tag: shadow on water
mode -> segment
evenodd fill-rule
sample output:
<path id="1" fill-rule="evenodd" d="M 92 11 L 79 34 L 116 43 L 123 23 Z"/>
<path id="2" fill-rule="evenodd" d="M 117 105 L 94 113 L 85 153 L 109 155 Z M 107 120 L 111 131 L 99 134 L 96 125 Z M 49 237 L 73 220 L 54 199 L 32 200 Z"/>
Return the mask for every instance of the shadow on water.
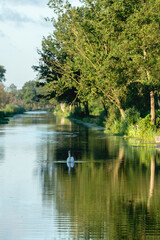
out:
<path id="1" fill-rule="evenodd" d="M 85 127 L 60 117 L 56 117 L 50 114 L 45 114 L 28 113 L 22 117 L 11 120 L 9 124 L 0 135 L 1 144 L 7 142 L 7 146 L 2 144 L 2 156 L 5 160 L 0 169 L 0 186 L 2 195 L 0 205 L 1 211 L 4 215 L 8 212 L 7 224 L 3 224 L 1 219 L 0 226 L 0 236 L 12 229 L 16 237 L 14 221 L 16 221 L 17 228 L 22 235 L 20 238 L 12 238 L 13 240 L 34 239 L 64 239 L 64 235 L 67 239 L 141 239 L 160 239 L 160 206 L 159 202 L 160 196 L 160 152 L 156 150 L 154 145 L 140 145 L 130 140 L 115 136 L 108 136 L 101 130 Z M 74 158 L 74 162 L 67 162 L 68 154 L 68 149 Z M 3 232 L 1 228 L 4 227 Z"/>
<path id="2" fill-rule="evenodd" d="M 160 207 L 159 203 L 160 195 L 160 191 L 159 187 L 160 181 L 159 177 L 160 159 L 160 154 L 155 150 L 153 146 L 149 147 L 140 146 L 136 147 L 120 137 L 110 137 L 105 135 L 100 131 L 95 131 L 73 123 L 61 125 L 61 132 L 57 133 L 52 159 L 47 167 L 45 167 L 41 173 L 43 202 L 51 205 L 55 203 L 59 216 L 58 227 L 64 229 L 68 228 L 68 222 L 64 221 L 62 226 L 61 218 L 69 218 L 69 226 L 71 238 L 94 239 L 146 239 L 153 239 L 154 236 L 160 239 Z M 71 149 L 77 162 L 72 166 L 64 162 L 67 157 L 68 149 Z"/>

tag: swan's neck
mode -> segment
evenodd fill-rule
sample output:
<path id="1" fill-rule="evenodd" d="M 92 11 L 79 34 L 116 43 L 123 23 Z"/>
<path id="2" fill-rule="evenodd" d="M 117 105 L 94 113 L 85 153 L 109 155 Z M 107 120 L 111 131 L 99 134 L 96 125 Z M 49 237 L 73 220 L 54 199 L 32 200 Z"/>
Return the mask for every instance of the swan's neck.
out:
<path id="1" fill-rule="evenodd" d="M 71 156 L 70 151 L 68 151 L 68 156 L 70 159 Z"/>

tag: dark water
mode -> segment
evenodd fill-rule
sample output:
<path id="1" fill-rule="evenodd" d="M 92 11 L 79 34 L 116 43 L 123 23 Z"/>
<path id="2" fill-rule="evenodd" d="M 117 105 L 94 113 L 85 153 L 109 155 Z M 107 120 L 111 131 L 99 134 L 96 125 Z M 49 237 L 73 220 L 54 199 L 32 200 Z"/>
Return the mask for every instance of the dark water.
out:
<path id="1" fill-rule="evenodd" d="M 71 122 L 66 119 L 56 117 L 50 114 L 43 113 L 39 114 L 35 113 L 27 113 L 27 114 L 13 118 L 8 125 L 0 125 L 0 239 L 5 240 L 42 240 L 67 239 L 160 239 L 160 151 L 156 150 L 154 144 L 147 145 L 143 144 L 138 145 L 138 141 L 105 135 L 102 129 L 87 128 L 82 125 Z M 75 165 L 68 168 L 66 161 L 69 149 L 71 150 L 71 154 L 75 159 Z"/>

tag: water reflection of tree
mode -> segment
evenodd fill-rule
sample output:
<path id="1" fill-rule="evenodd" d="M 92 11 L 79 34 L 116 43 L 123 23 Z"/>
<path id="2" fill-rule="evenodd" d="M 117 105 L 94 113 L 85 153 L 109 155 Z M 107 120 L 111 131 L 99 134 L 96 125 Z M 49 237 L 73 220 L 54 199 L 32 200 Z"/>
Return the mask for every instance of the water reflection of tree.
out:
<path id="1" fill-rule="evenodd" d="M 63 134 L 61 134 L 57 135 L 57 144 L 55 148 L 56 149 L 56 153 L 55 158 L 58 160 L 66 159 L 68 155 L 68 150 L 71 150 L 71 152 L 74 156 L 75 159 L 81 160 L 92 159 L 92 158 L 97 161 L 106 160 L 108 155 L 109 156 L 113 159 L 116 155 L 118 150 L 118 147 L 113 140 L 110 140 L 110 138 L 105 138 L 102 142 L 102 138 L 97 138 L 97 133 L 88 128 L 84 128 L 84 126 L 78 125 L 77 125 L 73 123 L 69 129 L 68 128 L 63 126 Z M 113 144 L 115 144 L 114 148 Z"/>
<path id="2" fill-rule="evenodd" d="M 2 127 L 2 131 L 0 131 L 0 164 L 3 163 L 5 156 L 5 142 L 4 141 L 5 129 L 6 128 Z"/>
<path id="3" fill-rule="evenodd" d="M 145 237 L 151 238 L 155 234 L 160 237 L 160 221 L 159 217 L 160 209 L 159 203 L 160 191 L 158 186 L 159 181 L 156 162 L 159 162 L 159 156 L 155 155 L 154 151 L 148 151 L 143 148 L 125 147 L 121 143 L 118 153 L 117 143 L 114 144 L 108 141 L 105 147 L 107 148 L 106 155 L 106 160 L 102 162 L 95 162 L 96 155 L 95 152 L 101 148 L 98 143 L 96 148 L 96 142 L 88 137 L 90 151 L 89 155 L 84 154 L 81 159 L 89 162 L 77 165 L 73 172 L 68 176 L 67 165 L 57 165 L 53 167 L 51 172 L 49 164 L 43 172 L 43 187 L 44 201 L 50 201 L 50 205 L 54 201 L 60 217 L 69 216 L 70 221 L 71 233 L 75 238 L 92 239 L 145 239 Z M 62 227 L 61 221 L 59 221 L 59 227 Z M 63 226 L 65 229 L 65 222 L 63 222 Z"/>
<path id="4" fill-rule="evenodd" d="M 155 155 L 154 153 L 151 159 L 151 165 L 150 169 L 151 167 L 150 174 L 150 182 L 149 189 L 148 200 L 147 204 L 148 208 L 150 207 L 150 203 L 153 193 L 154 189 L 155 175 L 155 168 L 156 166 Z"/>

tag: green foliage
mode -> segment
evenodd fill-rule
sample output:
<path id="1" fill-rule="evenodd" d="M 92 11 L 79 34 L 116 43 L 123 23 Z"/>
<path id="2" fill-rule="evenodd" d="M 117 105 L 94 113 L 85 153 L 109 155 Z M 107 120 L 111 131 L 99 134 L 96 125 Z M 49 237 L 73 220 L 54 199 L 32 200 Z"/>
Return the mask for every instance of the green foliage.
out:
<path id="1" fill-rule="evenodd" d="M 5 116 L 10 116 L 8 117 L 15 115 L 13 114 L 18 114 L 26 112 L 25 111 L 25 109 L 16 105 L 11 104 L 7 104 L 5 107 L 4 112 Z"/>
<path id="2" fill-rule="evenodd" d="M 134 124 L 138 122 L 136 121 L 138 121 L 140 117 L 140 113 L 135 109 L 135 107 L 131 108 L 130 108 L 125 111 L 125 118 L 126 122 L 130 125 L 130 124 Z"/>
<path id="3" fill-rule="evenodd" d="M 4 67 L 5 66 L 0 65 L 0 82 L 5 81 L 5 75 L 6 71 Z"/>
<path id="4" fill-rule="evenodd" d="M 70 117 L 83 118 L 84 117 L 84 113 L 81 107 L 82 106 L 74 106 L 74 109 L 73 107 L 71 114 L 70 112 Z"/>
<path id="5" fill-rule="evenodd" d="M 160 115 L 158 111 L 157 110 L 156 124 L 157 125 L 153 126 L 151 121 L 150 114 L 149 114 L 144 118 L 140 118 L 136 125 L 131 124 L 131 125 L 128 126 L 127 135 L 132 137 L 136 137 L 150 141 L 150 140 L 154 141 L 156 135 L 160 135 L 160 131 L 158 127 L 159 127 L 159 119 L 160 119 L 159 115 Z"/>
<path id="6" fill-rule="evenodd" d="M 67 89 L 74 89 L 76 93 L 74 99 L 78 100 L 82 102 L 101 98 L 106 102 L 108 101 L 113 104 L 120 106 L 123 98 L 127 80 L 124 65 L 121 61 L 121 59 L 116 57 L 116 52 L 114 48 L 118 43 L 117 41 L 121 34 L 123 29 L 124 13 L 130 14 L 124 3 L 120 6 L 118 8 L 121 7 L 121 16 L 115 12 L 117 11 L 117 6 L 116 4 L 109 4 L 109 6 L 114 6 L 110 8 L 110 15 L 105 10 L 107 4 L 102 1 L 102 8 L 98 2 L 95 4 L 88 6 L 88 2 L 84 7 L 75 8 L 65 5 L 63 14 L 60 14 L 58 21 L 54 23 L 55 30 L 53 36 L 49 35 L 47 39 L 44 39 L 42 44 L 43 48 L 41 53 L 40 66 L 35 68 L 39 73 L 39 79 L 45 79 L 48 90 L 52 92 L 52 96 L 58 99 L 61 95 L 60 101 L 66 101 L 66 95 L 65 93 Z M 54 1 L 50 1 L 50 7 L 58 10 L 63 6 L 56 6 Z M 94 14 L 97 10 L 99 14 Z M 74 96 L 73 93 L 69 95 Z"/>
<path id="7" fill-rule="evenodd" d="M 127 134 L 128 136 L 133 137 L 139 138 L 149 142 L 151 141 L 155 141 L 155 136 L 160 134 L 160 131 L 155 131 L 157 130 L 153 129 L 153 126 L 148 127 L 148 128 L 143 125 L 142 124 L 140 129 L 139 124 L 137 129 L 137 126 L 133 125 L 131 125 L 128 127 Z"/>
<path id="8" fill-rule="evenodd" d="M 0 111 L 0 118 L 4 118 L 4 112 L 2 111 Z"/>
<path id="9" fill-rule="evenodd" d="M 34 105 L 33 104 L 35 100 L 36 102 L 37 97 L 37 93 L 35 85 L 35 81 L 30 81 L 26 82 L 22 88 L 23 99 L 25 102 L 26 106 Z"/>
<path id="10" fill-rule="evenodd" d="M 0 108 L 2 108 L 2 110 L 7 103 L 8 103 L 9 97 L 8 99 L 8 94 L 6 93 L 4 84 L 2 83 L 0 83 Z"/>
<path id="11" fill-rule="evenodd" d="M 111 130 L 113 133 L 114 131 L 115 129 L 117 133 L 117 128 L 118 128 L 121 117 L 117 108 L 113 105 L 111 105 L 108 110 L 108 115 L 106 119 L 106 129 Z"/>
<path id="12" fill-rule="evenodd" d="M 107 111 L 107 109 L 105 113 L 104 108 L 104 107 L 102 103 L 102 99 L 95 99 L 91 101 L 89 101 L 89 109 L 90 115 L 95 116 L 99 116 L 103 117 L 103 116 L 105 117 L 107 113 L 106 113 Z"/>
<path id="13" fill-rule="evenodd" d="M 109 131 L 116 134 L 123 135 L 127 134 L 128 132 L 128 128 L 129 126 L 137 123 L 139 119 L 140 115 L 140 114 L 134 107 L 132 108 L 127 109 L 125 112 L 125 119 L 122 119 L 117 110 L 112 107 L 109 111 L 109 115 L 106 121 L 106 127 L 107 131 Z"/>
<path id="14" fill-rule="evenodd" d="M 69 117 L 70 115 L 70 107 L 66 105 L 65 106 L 63 110 L 62 109 L 60 104 L 57 104 L 56 107 L 55 106 L 53 113 L 54 111 L 54 115 L 55 114 L 61 115 L 65 117 Z"/>
<path id="15" fill-rule="evenodd" d="M 106 126 L 106 131 L 105 131 L 106 133 L 110 132 L 114 134 L 120 135 L 124 135 L 127 131 L 128 127 L 128 124 L 125 120 L 121 119 L 119 120 L 114 120 L 112 123 L 112 125 L 111 123 L 109 129 L 108 127 L 108 123 L 106 124 L 107 128 Z"/>
<path id="16" fill-rule="evenodd" d="M 140 128 L 145 130 L 146 129 L 152 127 L 152 123 L 150 118 L 150 114 L 148 114 L 145 118 L 141 118 L 139 122 L 138 121 L 138 125 Z"/>
<path id="17" fill-rule="evenodd" d="M 160 111 L 156 110 L 156 127 L 159 128 L 160 128 Z"/>
<path id="18" fill-rule="evenodd" d="M 99 114 L 97 119 L 96 120 L 97 124 L 104 127 L 106 122 L 106 112 L 105 111 L 101 111 L 100 114 Z"/>
<path id="19" fill-rule="evenodd" d="M 135 124 L 139 117 L 139 113 L 134 109 L 138 109 L 143 117 L 149 109 L 150 100 L 150 92 L 154 95 L 160 87 L 159 69 L 160 59 L 160 40 L 159 1 L 154 0 L 150 1 L 142 1 L 122 0 L 108 1 L 100 0 L 96 1 L 88 0 L 82 0 L 83 4 L 79 7 L 74 7 L 66 1 L 60 0 L 61 1 L 50 0 L 48 5 L 58 16 L 49 20 L 53 23 L 54 31 L 47 38 L 43 38 L 41 51 L 39 51 L 40 57 L 39 66 L 33 66 L 34 70 L 38 72 L 38 76 L 39 86 L 44 88 L 46 92 L 43 96 L 52 99 L 56 99 L 59 103 L 74 104 L 84 104 L 86 101 L 89 107 L 88 115 L 90 111 L 95 115 L 100 114 L 100 106 L 95 107 L 95 101 L 104 103 L 104 106 L 117 108 L 124 120 L 124 111 L 129 108 L 126 113 L 126 120 L 127 124 Z M 114 120 L 121 122 L 120 116 L 111 117 L 115 114 L 109 112 L 107 122 L 108 126 L 113 125 Z M 30 101 L 27 96 L 24 101 Z M 87 114 L 85 109 L 84 114 Z"/>

